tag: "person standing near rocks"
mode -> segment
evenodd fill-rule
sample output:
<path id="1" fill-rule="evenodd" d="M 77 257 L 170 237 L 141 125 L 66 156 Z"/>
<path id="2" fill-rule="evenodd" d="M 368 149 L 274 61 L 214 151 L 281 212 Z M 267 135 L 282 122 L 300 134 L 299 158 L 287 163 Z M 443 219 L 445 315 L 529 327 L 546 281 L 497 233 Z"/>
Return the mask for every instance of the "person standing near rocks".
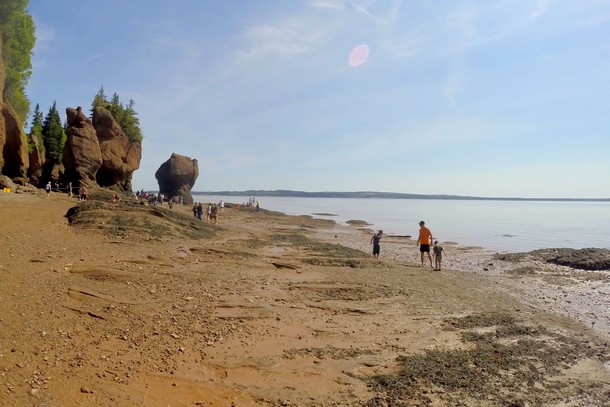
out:
<path id="1" fill-rule="evenodd" d="M 379 259 L 380 249 L 380 239 L 381 241 L 383 231 L 379 230 L 376 234 L 373 235 L 370 242 L 373 246 L 373 255 L 375 259 Z"/>
<path id="2" fill-rule="evenodd" d="M 52 185 L 50 181 L 46 184 L 45 190 L 47 195 L 47 199 L 49 198 L 52 187 Z"/>
<path id="3" fill-rule="evenodd" d="M 426 253 L 430 263 L 431 268 L 433 268 L 432 259 L 430 252 L 431 244 L 433 240 L 432 232 L 425 226 L 425 222 L 423 220 L 419 222 L 420 229 L 418 239 L 416 245 L 420 245 L 421 266 L 423 267 L 424 263 L 424 253 Z"/>

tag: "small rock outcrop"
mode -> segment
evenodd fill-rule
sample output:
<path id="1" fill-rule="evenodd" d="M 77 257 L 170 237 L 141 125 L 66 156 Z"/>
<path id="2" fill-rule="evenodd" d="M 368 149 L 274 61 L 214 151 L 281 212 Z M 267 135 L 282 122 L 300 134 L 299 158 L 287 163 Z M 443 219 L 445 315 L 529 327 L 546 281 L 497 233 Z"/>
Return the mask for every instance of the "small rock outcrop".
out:
<path id="1" fill-rule="evenodd" d="M 80 107 L 76 109 L 72 108 L 66 108 L 68 129 L 67 130 L 67 138 L 63 152 L 63 165 L 65 169 L 65 178 L 70 181 L 79 186 L 83 185 L 89 187 L 97 185 L 96 180 L 96 175 L 102 164 L 102 157 L 96 132 L 91 122 L 82 111 Z"/>
<path id="2" fill-rule="evenodd" d="M 190 204 L 194 202 L 191 194 L 191 190 L 197 180 L 199 173 L 197 160 L 184 156 L 178 154 L 172 153 L 170 159 L 161 165 L 159 169 L 156 171 L 155 176 L 158 182 L 160 192 L 171 197 L 179 196 L 183 198 L 185 203 Z"/>
<path id="3" fill-rule="evenodd" d="M 560 248 L 554 249 L 541 249 L 533 251 L 532 253 L 541 257 L 547 262 L 558 265 L 566 266 L 577 269 L 592 271 L 610 270 L 610 250 L 599 248 L 586 248 L 580 249 Z"/>
<path id="4" fill-rule="evenodd" d="M 124 191 L 132 191 L 132 176 L 135 170 L 139 169 L 142 153 L 141 141 L 132 141 L 123 131 L 110 112 L 106 109 L 102 107 L 96 107 L 93 111 L 93 118 L 92 123 L 97 135 L 101 152 L 102 162 L 96 176 L 97 183 L 102 187 L 117 189 Z"/>

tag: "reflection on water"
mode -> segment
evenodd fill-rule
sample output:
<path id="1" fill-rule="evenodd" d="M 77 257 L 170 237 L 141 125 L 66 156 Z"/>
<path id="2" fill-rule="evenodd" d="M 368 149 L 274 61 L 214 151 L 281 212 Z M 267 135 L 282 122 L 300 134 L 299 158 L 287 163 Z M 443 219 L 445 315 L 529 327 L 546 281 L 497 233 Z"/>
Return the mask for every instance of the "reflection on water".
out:
<path id="1" fill-rule="evenodd" d="M 262 208 L 294 215 L 310 215 L 343 224 L 349 220 L 363 220 L 369 223 L 371 229 L 383 229 L 385 233 L 417 236 L 419 220 L 424 220 L 439 241 L 456 241 L 463 245 L 474 245 L 502 251 L 528 251 L 541 248 L 562 247 L 578 248 L 591 247 L 610 248 L 610 202 L 562 202 L 447 200 L 326 198 L 257 197 Z M 226 202 L 243 203 L 250 197 L 235 197 L 194 195 L 195 201 L 216 202 L 222 199 Z"/>

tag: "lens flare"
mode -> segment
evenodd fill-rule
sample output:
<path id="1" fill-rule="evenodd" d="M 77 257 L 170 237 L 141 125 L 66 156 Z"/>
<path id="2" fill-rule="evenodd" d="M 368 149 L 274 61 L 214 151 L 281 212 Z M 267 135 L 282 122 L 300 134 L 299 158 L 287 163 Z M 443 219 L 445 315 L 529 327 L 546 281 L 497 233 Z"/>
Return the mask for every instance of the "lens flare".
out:
<path id="1" fill-rule="evenodd" d="M 359 66 L 365 63 L 369 55 L 369 49 L 368 45 L 364 44 L 360 44 L 352 49 L 349 56 L 349 64 L 354 67 Z"/>

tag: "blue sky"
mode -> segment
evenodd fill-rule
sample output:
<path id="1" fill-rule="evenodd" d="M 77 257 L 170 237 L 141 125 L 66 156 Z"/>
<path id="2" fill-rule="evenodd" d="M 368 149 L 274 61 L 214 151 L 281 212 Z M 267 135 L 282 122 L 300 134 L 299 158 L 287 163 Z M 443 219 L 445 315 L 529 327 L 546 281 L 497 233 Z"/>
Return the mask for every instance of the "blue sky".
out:
<path id="1" fill-rule="evenodd" d="M 29 9 L 37 25 L 37 39 L 28 96 L 45 114 L 55 100 L 61 113 L 68 107 L 83 106 L 87 111 L 101 85 L 109 97 L 116 92 L 125 104 L 133 98 L 144 135 L 142 162 L 133 179 L 134 189 L 158 189 L 154 173 L 173 152 L 198 159 L 200 175 L 193 189 L 197 191 L 264 189 L 286 189 L 310 191 L 371 191 L 484 196 L 610 198 L 610 2 L 605 0 L 423 0 L 413 1 L 277 0 L 237 1 L 215 0 L 104 0 L 30 0 Z M 368 47 L 368 57 L 358 65 L 349 64 L 352 49 Z"/>

